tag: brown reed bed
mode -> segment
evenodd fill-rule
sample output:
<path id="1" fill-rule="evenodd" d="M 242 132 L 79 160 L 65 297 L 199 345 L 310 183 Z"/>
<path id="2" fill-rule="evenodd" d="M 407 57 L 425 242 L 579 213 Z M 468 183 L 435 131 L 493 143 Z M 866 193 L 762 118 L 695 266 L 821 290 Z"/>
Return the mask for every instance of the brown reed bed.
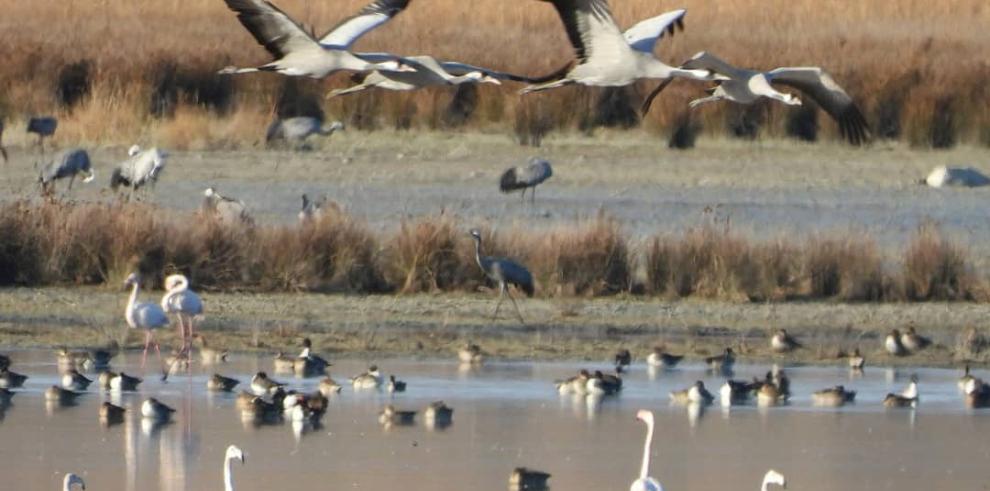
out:
<path id="1" fill-rule="evenodd" d="M 0 206 L 0 285 L 117 285 L 132 270 L 143 274 L 149 285 L 158 285 L 165 275 L 182 271 L 200 289 L 218 291 L 379 293 L 468 292 L 494 287 L 477 266 L 468 225 L 449 215 L 423 216 L 404 223 L 396 231 L 374 234 L 360 221 L 332 206 L 315 222 L 287 225 L 226 224 L 209 216 L 196 216 L 133 203 L 46 203 L 12 202 Z M 595 217 L 543 230 L 514 227 L 483 230 L 483 255 L 509 257 L 527 266 L 533 275 L 538 296 L 568 298 L 624 294 L 746 302 L 817 300 L 848 302 L 923 301 L 987 301 L 990 297 L 984 275 L 977 273 L 965 249 L 944 236 L 934 223 L 921 225 L 900 256 L 883 256 L 873 240 L 861 233 L 837 233 L 797 239 L 756 240 L 733 231 L 728 223 L 715 220 L 683 231 L 658 234 L 642 243 L 630 240 L 618 221 L 602 213 Z"/>
<path id="2" fill-rule="evenodd" d="M 269 59 L 220 0 L 53 2 L 5 1 L 0 41 L 7 49 L 0 71 L 0 116 L 9 121 L 40 113 L 54 113 L 62 119 L 57 137 L 67 143 L 125 143 L 146 139 L 178 149 L 259 144 L 280 96 L 283 78 L 262 73 L 226 79 L 214 73 L 227 64 L 252 65 Z M 612 8 L 621 27 L 671 8 L 688 7 L 687 30 L 663 41 L 658 51 L 663 59 L 674 64 L 701 50 L 711 50 L 737 65 L 755 67 L 823 65 L 860 103 L 880 137 L 902 139 L 919 146 L 944 147 L 961 142 L 986 143 L 990 134 L 990 64 L 985 62 L 990 43 L 984 27 L 990 23 L 990 6 L 983 0 L 959 0 L 934 4 L 917 0 L 849 3 L 796 0 L 712 2 L 689 0 L 663 6 L 648 0 L 614 0 Z M 630 113 L 653 84 L 643 83 L 618 92 L 577 87 L 519 98 L 515 85 L 479 88 L 473 95 L 444 89 L 398 94 L 373 91 L 324 103 L 326 112 L 361 129 L 463 127 L 514 131 L 522 143 L 537 144 L 551 130 L 591 130 L 600 125 L 627 127 L 638 119 Z M 436 56 L 529 75 L 549 74 L 573 55 L 551 5 L 537 1 L 467 2 L 456 0 L 420 0 L 389 24 L 360 40 L 356 49 Z M 817 127 L 807 111 L 768 104 L 748 110 L 717 104 L 695 113 L 693 124 L 710 134 L 835 139 L 836 127 L 819 113 Z M 660 97 L 644 124 L 649 130 L 667 135 L 678 133 L 687 100 L 702 95 L 702 85 L 678 81 Z M 318 33 L 360 8 L 367 0 L 327 2 L 280 0 L 278 6 Z M 344 74 L 324 82 L 300 81 L 307 91 L 318 93 L 350 83 Z"/>

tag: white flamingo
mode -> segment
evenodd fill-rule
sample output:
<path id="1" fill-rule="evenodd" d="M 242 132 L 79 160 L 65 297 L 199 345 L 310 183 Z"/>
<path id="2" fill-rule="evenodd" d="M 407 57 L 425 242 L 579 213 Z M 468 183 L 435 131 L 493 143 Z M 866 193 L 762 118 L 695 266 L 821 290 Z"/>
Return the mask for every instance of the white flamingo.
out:
<path id="1" fill-rule="evenodd" d="M 775 484 L 780 486 L 786 488 L 786 483 L 785 476 L 775 470 L 771 469 L 765 475 L 761 487 L 761 491 L 768 491 L 769 484 Z"/>
<path id="2" fill-rule="evenodd" d="M 234 445 L 230 445 L 226 451 L 224 466 L 224 479 L 225 491 L 234 491 L 231 463 L 235 459 L 240 461 L 242 465 L 245 463 L 244 455 L 241 449 Z"/>
<path id="3" fill-rule="evenodd" d="M 86 487 L 85 484 L 81 477 L 73 473 L 69 473 L 65 475 L 63 482 L 63 491 L 71 491 L 73 484 L 79 484 L 81 489 L 85 491 Z"/>
<path id="4" fill-rule="evenodd" d="M 147 302 L 137 302 L 137 298 L 140 287 L 140 279 L 137 273 L 131 273 L 125 281 L 125 285 L 133 287 L 125 312 L 125 320 L 131 328 L 145 330 L 145 344 L 142 359 L 142 369 L 145 365 L 147 352 L 153 340 L 161 364 L 162 362 L 159 344 L 154 338 L 153 331 L 168 325 L 168 318 L 164 310 L 156 304 Z"/>
<path id="5" fill-rule="evenodd" d="M 643 458 L 639 478 L 632 483 L 630 487 L 630 491 L 663 491 L 662 485 L 655 479 L 648 476 L 650 463 L 651 451 L 651 446 L 654 430 L 654 415 L 652 411 L 644 410 L 638 410 L 636 418 L 647 424 L 647 433 L 645 441 Z"/>
<path id="6" fill-rule="evenodd" d="M 175 274 L 166 277 L 164 284 L 166 292 L 161 301 L 161 307 L 168 314 L 174 314 L 178 321 L 183 350 L 187 354 L 191 347 L 193 335 L 193 322 L 195 317 L 201 315 L 203 311 L 202 301 L 198 295 L 189 288 L 189 281 L 184 275 Z"/>

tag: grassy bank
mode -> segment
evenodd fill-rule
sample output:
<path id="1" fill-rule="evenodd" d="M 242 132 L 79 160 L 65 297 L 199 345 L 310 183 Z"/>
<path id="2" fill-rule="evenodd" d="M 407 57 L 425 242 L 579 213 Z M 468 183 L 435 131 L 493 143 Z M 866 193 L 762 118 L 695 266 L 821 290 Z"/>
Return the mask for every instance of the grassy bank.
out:
<path id="1" fill-rule="evenodd" d="M 237 147 L 259 143 L 273 111 L 283 114 L 325 112 L 358 128 L 454 128 L 463 126 L 515 133 L 521 141 L 537 141 L 547 132 L 563 129 L 587 130 L 600 125 L 635 125 L 638 119 L 631 113 L 652 83 L 614 92 L 574 88 L 520 98 L 514 86 L 431 90 L 409 94 L 367 93 L 322 104 L 324 91 L 350 83 L 344 74 L 325 82 L 294 81 L 264 74 L 222 79 L 214 71 L 229 64 L 252 65 L 269 60 L 220 0 L 174 0 L 158 2 L 107 0 L 94 4 L 8 0 L 0 21 L 0 42 L 9 49 L 0 73 L 0 115 L 14 128 L 29 114 L 54 113 L 62 119 L 57 138 L 64 143 L 128 143 L 143 139 L 173 148 Z M 915 0 L 868 2 L 853 6 L 841 2 L 740 0 L 716 5 L 698 0 L 662 5 L 646 0 L 613 1 L 614 15 L 622 27 L 672 8 L 688 7 L 687 30 L 660 44 L 661 57 L 674 64 L 705 48 L 743 67 L 822 65 L 861 103 L 878 136 L 938 147 L 990 141 L 990 67 L 984 62 L 990 43 L 984 27 L 990 22 L 990 8 L 982 0 L 959 0 L 937 5 Z M 529 75 L 547 74 L 573 55 L 551 5 L 529 0 L 475 2 L 432 0 L 416 2 L 393 22 L 360 40 L 355 49 L 431 55 Z M 676 83 L 660 99 L 644 125 L 663 135 L 699 125 L 707 132 L 752 137 L 762 134 L 835 137 L 834 125 L 812 112 L 766 104 L 747 109 L 726 105 L 704 109 L 696 119 L 685 121 L 686 101 L 702 94 L 701 84 Z M 360 8 L 367 0 L 346 0 L 330 3 L 282 0 L 278 6 L 318 33 Z M 23 132 L 10 130 L 8 140 L 27 141 Z M 50 32 L 72 33 L 53 37 Z"/>
<path id="2" fill-rule="evenodd" d="M 0 207 L 0 285 L 116 285 L 133 270 L 143 273 L 147 285 L 160 285 L 165 274 L 183 272 L 198 289 L 214 291 L 368 293 L 425 293 L 473 292 L 491 285 L 475 264 L 473 243 L 466 233 L 471 225 L 445 214 L 408 219 L 396 230 L 374 233 L 363 223 L 332 205 L 317 222 L 294 225 L 227 224 L 212 216 L 173 211 L 139 203 L 49 203 L 9 202 Z M 628 238 L 619 222 L 605 215 L 537 230 L 512 227 L 498 231 L 484 230 L 484 254 L 514 258 L 527 266 L 533 274 L 539 298 L 582 298 L 629 293 L 667 299 L 699 298 L 738 302 L 833 300 L 851 302 L 930 301 L 987 301 L 986 273 L 975 269 L 966 249 L 944 238 L 936 224 L 924 223 L 896 256 L 886 257 L 867 235 L 848 233 L 761 241 L 734 232 L 728 222 L 711 213 L 700 225 L 680 231 L 661 231 L 644 242 Z"/>

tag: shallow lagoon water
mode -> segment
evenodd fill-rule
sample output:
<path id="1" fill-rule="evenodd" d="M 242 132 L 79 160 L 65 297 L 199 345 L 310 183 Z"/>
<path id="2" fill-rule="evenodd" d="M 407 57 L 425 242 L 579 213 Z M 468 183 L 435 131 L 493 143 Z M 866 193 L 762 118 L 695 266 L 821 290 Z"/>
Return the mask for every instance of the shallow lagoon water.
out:
<path id="1" fill-rule="evenodd" d="M 658 417 L 651 473 L 669 490 L 756 489 L 768 467 L 787 474 L 790 489 L 984 489 L 990 481 L 986 466 L 990 458 L 990 412 L 965 410 L 956 387 L 957 371 L 934 369 L 912 371 L 870 368 L 860 377 L 841 367 L 787 367 L 794 396 L 787 406 L 769 408 L 712 406 L 699 415 L 668 402 L 668 392 L 701 379 L 715 392 L 725 377 L 707 373 L 702 366 L 688 364 L 676 370 L 652 372 L 637 364 L 625 378 L 623 394 L 594 404 L 584 397 L 559 396 L 551 383 L 582 368 L 607 368 L 595 363 L 493 363 L 469 370 L 446 361 L 378 360 L 384 374 L 394 373 L 410 385 L 406 394 L 356 393 L 348 386 L 333 400 L 320 428 L 297 433 L 290 424 L 256 427 L 241 422 L 233 394 L 209 394 L 204 383 L 214 369 L 195 366 L 190 375 L 174 375 L 164 384 L 150 368 L 139 392 L 117 397 L 91 390 L 75 407 L 47 408 L 42 391 L 58 380 L 52 352 L 13 352 L 14 370 L 31 376 L 0 419 L 0 474 L 18 477 L 18 490 L 58 490 L 65 471 L 83 475 L 89 490 L 221 490 L 223 453 L 228 444 L 238 444 L 246 453 L 246 465 L 234 464 L 236 489 L 253 490 L 304 486 L 316 489 L 398 489 L 421 490 L 505 489 L 511 468 L 522 465 L 550 472 L 553 489 L 626 490 L 639 469 L 645 427 L 633 418 L 637 408 L 652 408 Z M 421 409 L 433 400 L 444 400 L 455 410 L 453 426 L 433 431 L 422 425 L 384 429 L 377 421 L 378 410 L 389 401 L 401 409 Z M 150 428 L 132 413 L 124 424 L 105 429 L 97 421 L 97 406 L 106 399 L 136 410 L 143 399 L 152 395 L 179 410 L 174 423 Z M 917 410 L 884 410 L 879 402 L 888 391 L 901 391 L 911 373 L 919 374 L 921 402 Z M 841 408 L 813 408 L 810 392 L 840 383 L 858 391 L 857 403 Z M 272 369 L 270 356 L 239 355 L 215 370 L 246 383 L 255 371 Z M 331 369 L 338 382 L 365 369 L 367 360 L 341 360 Z M 139 356 L 116 357 L 113 369 L 140 374 Z M 298 379 L 288 375 L 275 377 L 297 389 L 314 390 L 319 379 Z M 737 366 L 733 377 L 745 379 L 764 374 L 767 366 Z"/>

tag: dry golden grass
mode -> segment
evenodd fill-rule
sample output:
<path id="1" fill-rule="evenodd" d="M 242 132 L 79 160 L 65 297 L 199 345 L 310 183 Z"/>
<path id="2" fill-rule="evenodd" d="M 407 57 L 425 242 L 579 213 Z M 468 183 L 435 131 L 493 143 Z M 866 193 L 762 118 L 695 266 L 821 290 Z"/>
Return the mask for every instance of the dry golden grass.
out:
<path id="1" fill-rule="evenodd" d="M 484 285 L 494 287 L 476 265 L 474 245 L 466 225 L 450 215 L 425 216 L 403 223 L 398 231 L 373 234 L 364 223 L 331 206 L 318 221 L 295 225 L 226 224 L 213 218 L 163 210 L 144 204 L 9 203 L 0 206 L 0 285 L 57 285 L 118 284 L 131 271 L 140 271 L 150 285 L 159 285 L 164 275 L 182 271 L 199 288 L 212 291 L 239 290 L 270 292 L 347 292 L 364 294 L 394 291 L 403 293 L 475 291 Z M 539 297 L 570 298 L 629 293 L 674 298 L 694 297 L 737 302 L 754 302 L 810 299 L 854 302 L 988 300 L 988 287 L 963 250 L 932 225 L 921 226 L 900 257 L 884 256 L 870 237 L 845 232 L 816 236 L 802 242 L 783 240 L 756 241 L 734 232 L 727 222 L 714 220 L 679 234 L 668 233 L 651 238 L 643 247 L 632 247 L 618 220 L 602 215 L 542 231 L 513 226 L 505 231 L 483 230 L 483 255 L 514 259 L 531 270 Z M 640 264 L 646 275 L 643 282 L 634 278 Z"/>
<path id="2" fill-rule="evenodd" d="M 241 76 L 229 82 L 211 74 L 227 64 L 252 65 L 269 59 L 220 0 L 49 2 L 7 0 L 0 26 L 0 43 L 7 48 L 0 72 L 0 115 L 9 120 L 36 113 L 54 113 L 62 119 L 58 137 L 66 142 L 127 142 L 147 138 L 168 146 L 199 148 L 257 143 L 279 95 L 280 77 L 263 74 Z M 710 50 L 739 65 L 760 68 L 800 65 L 823 65 L 859 100 L 880 135 L 906 138 L 919 145 L 990 141 L 990 65 L 985 54 L 990 51 L 990 6 L 984 0 L 958 0 L 936 3 L 913 0 L 850 3 L 792 0 L 712 2 L 693 0 L 663 5 L 647 0 L 614 0 L 613 11 L 621 27 L 679 6 L 688 8 L 687 30 L 660 44 L 661 58 L 675 64 L 700 49 Z M 572 55 L 563 30 L 550 4 L 527 0 L 468 2 L 460 0 L 419 0 L 392 22 L 361 40 L 355 49 L 432 55 L 529 75 L 547 74 Z M 517 129 L 517 134 L 540 134 L 555 128 L 587 127 L 602 115 L 596 107 L 597 91 L 577 87 L 521 98 L 511 86 L 481 88 L 470 124 Z M 328 111 L 361 127 L 442 127 L 459 118 L 445 118 L 453 92 L 441 89 L 411 94 L 369 93 L 326 103 Z M 359 8 L 366 0 L 327 2 L 281 0 L 278 6 L 319 33 Z M 682 114 L 687 99 L 702 94 L 701 85 L 678 82 L 661 97 L 645 124 L 649 128 L 666 133 Z M 708 131 L 721 132 L 738 109 L 724 106 L 703 109 L 698 117 Z M 769 112 L 760 116 L 767 133 L 783 135 L 788 109 L 770 105 Z M 304 82 L 303 86 L 314 93 L 349 83 L 341 74 L 326 82 Z M 650 83 L 637 86 L 630 100 L 634 108 Z M 832 136 L 836 128 L 827 122 L 822 128 Z M 151 113 L 163 112 L 167 117 L 157 122 Z M 75 107 L 63 107 L 58 103 L 75 101 Z"/>

